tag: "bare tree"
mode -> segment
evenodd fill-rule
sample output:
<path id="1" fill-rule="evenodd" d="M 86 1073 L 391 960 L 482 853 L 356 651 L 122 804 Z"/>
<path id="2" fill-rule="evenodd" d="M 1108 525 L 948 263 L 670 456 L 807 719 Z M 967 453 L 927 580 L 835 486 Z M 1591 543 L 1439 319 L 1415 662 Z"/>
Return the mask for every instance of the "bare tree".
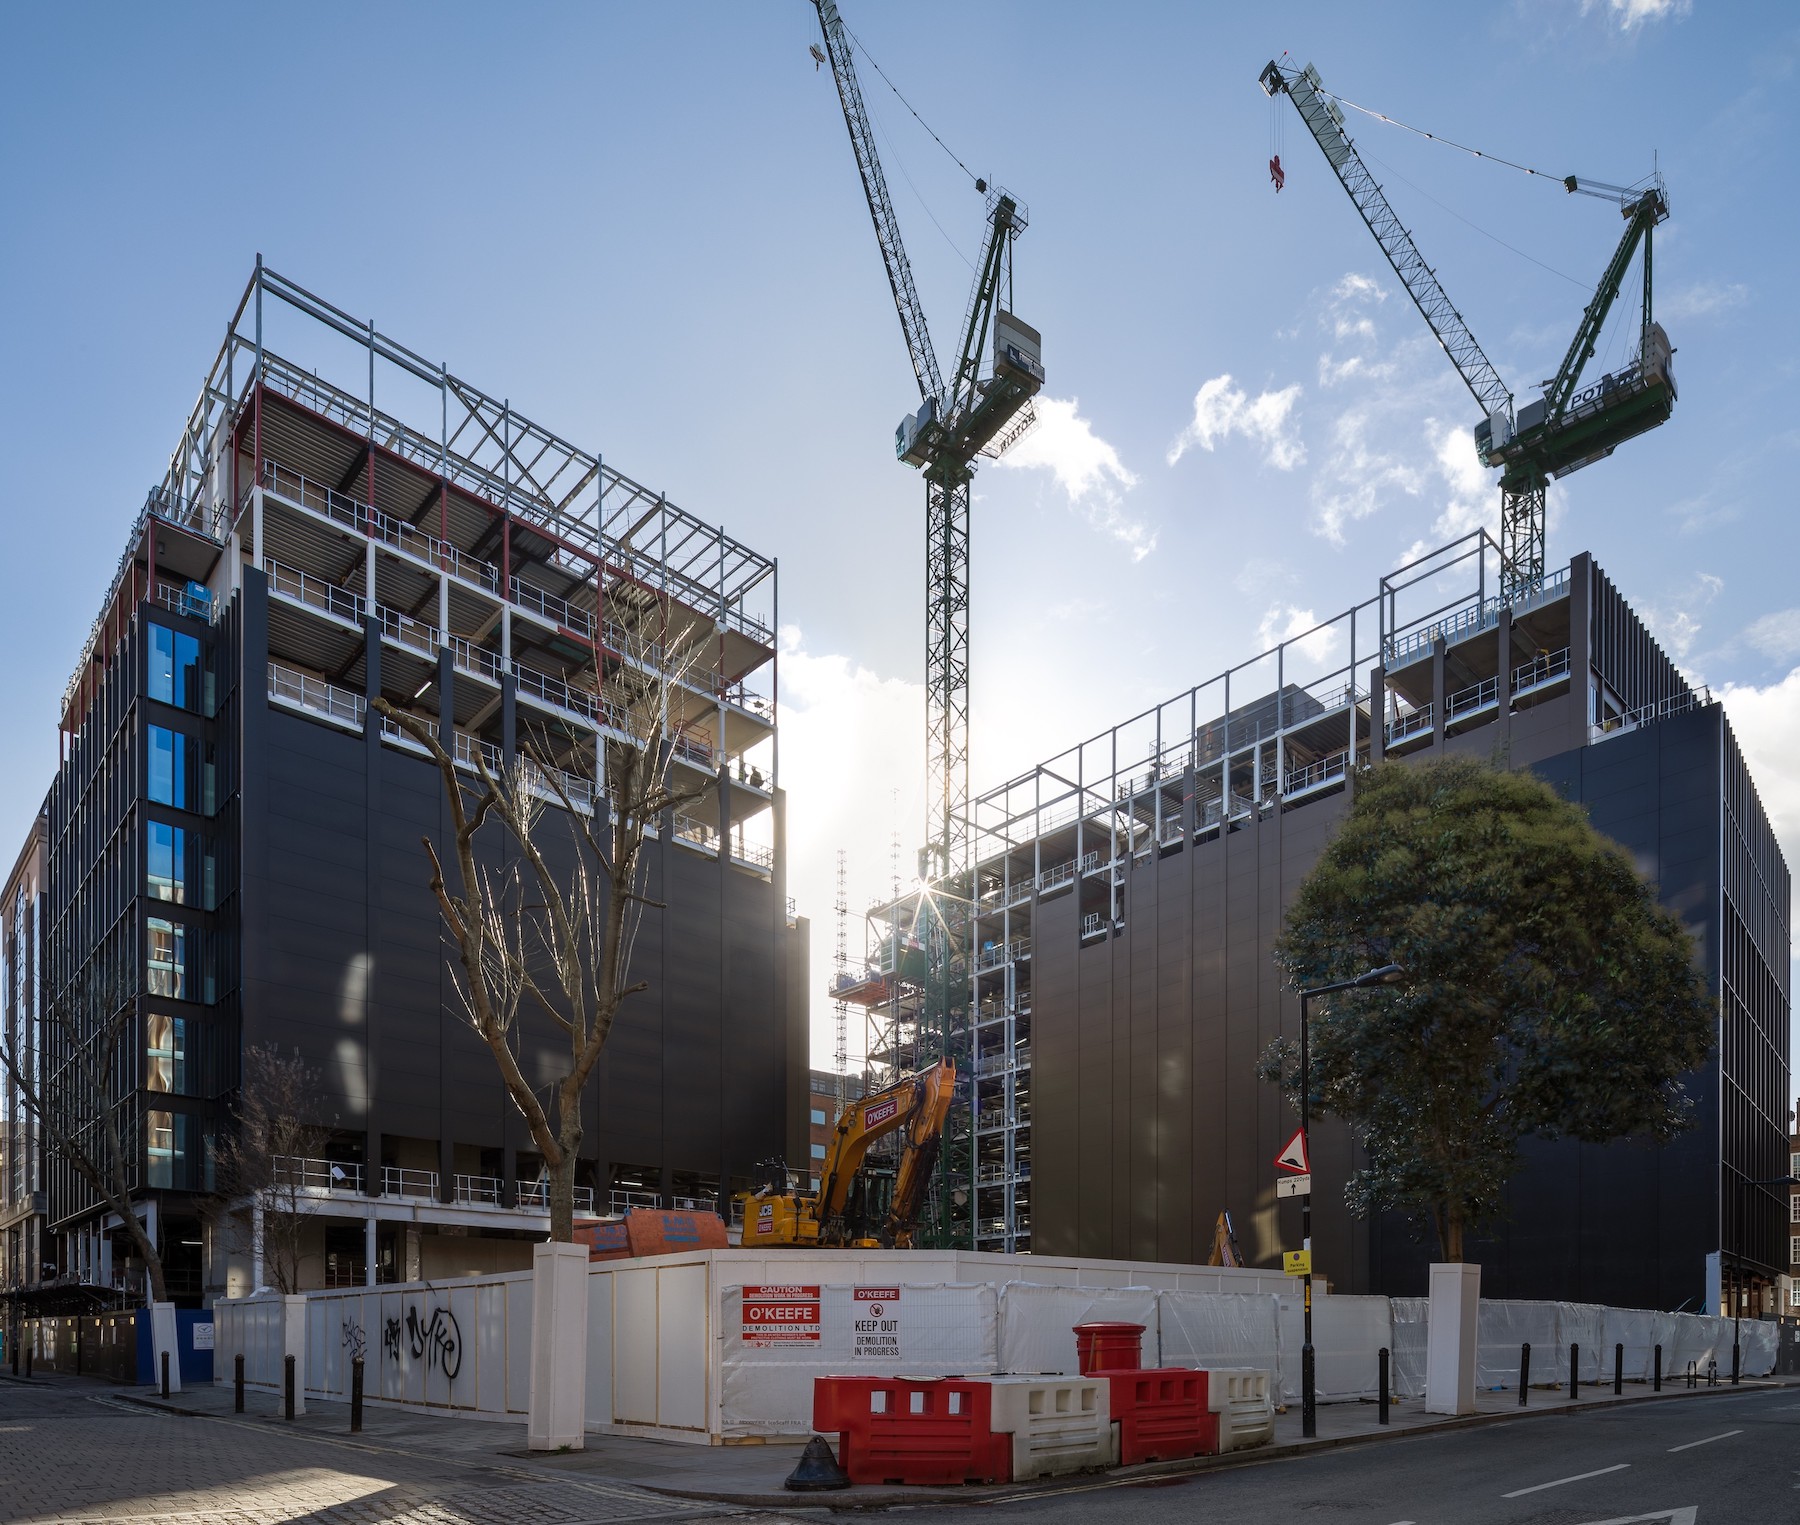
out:
<path id="1" fill-rule="evenodd" d="M 513 766 L 496 773 L 476 747 L 464 769 L 430 724 L 378 697 L 373 706 L 428 749 L 439 767 L 452 820 L 450 880 L 432 838 L 423 839 L 430 866 L 429 884 L 458 957 L 457 983 L 468 1021 L 492 1052 L 509 1095 L 528 1125 L 546 1170 L 552 1240 L 573 1239 L 574 1174 L 583 1133 L 580 1101 L 622 1006 L 649 984 L 629 979 L 630 953 L 645 907 L 663 908 L 643 895 L 643 838 L 665 816 L 704 797 L 711 784 L 684 789 L 673 785 L 671 697 L 693 663 L 676 656 L 691 632 L 684 630 L 660 650 L 645 645 L 632 652 L 634 688 L 590 695 L 607 725 L 592 746 L 557 752 L 544 732 L 523 742 Z M 526 1012 L 561 1034 L 566 1066 L 549 1087 L 549 1105 L 520 1068 Z M 559 876 L 544 852 L 543 805 L 546 794 L 560 804 L 573 849 L 574 870 Z M 483 867 L 476 840 L 491 819 L 508 846 L 502 867 Z"/>
<path id="2" fill-rule="evenodd" d="M 136 982 L 123 955 L 99 955 L 66 985 L 46 993 L 36 1055 L 15 1051 L 14 1034 L 0 1027 L 0 1064 L 13 1077 L 23 1104 L 36 1119 L 46 1152 L 67 1164 L 122 1223 L 149 1275 L 151 1302 L 168 1301 L 162 1258 L 131 1200 L 132 1170 L 137 1151 L 126 1147 L 125 1122 L 138 1126 L 138 1114 L 116 1093 L 122 1084 L 124 1045 L 137 1026 Z"/>
<path id="3" fill-rule="evenodd" d="M 241 1082 L 231 1130 L 222 1137 L 216 1149 L 214 1220 L 245 1248 L 260 1255 L 265 1273 L 283 1294 L 298 1293 L 305 1228 L 316 1207 L 306 1167 L 322 1155 L 330 1140 L 330 1128 L 309 1120 L 316 1114 L 319 1075 L 296 1051 L 285 1057 L 275 1046 L 254 1046 L 244 1051 Z"/>

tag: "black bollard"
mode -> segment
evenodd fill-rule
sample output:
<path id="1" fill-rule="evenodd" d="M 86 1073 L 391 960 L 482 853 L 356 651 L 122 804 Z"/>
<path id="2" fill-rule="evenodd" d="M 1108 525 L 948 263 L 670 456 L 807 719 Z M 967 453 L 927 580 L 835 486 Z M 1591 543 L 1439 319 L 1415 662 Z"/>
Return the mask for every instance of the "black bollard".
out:
<path id="1" fill-rule="evenodd" d="M 245 1412 L 245 1356 L 239 1352 L 234 1358 L 234 1413 L 241 1414 Z"/>
<path id="2" fill-rule="evenodd" d="M 1579 1343 L 1571 1343 L 1570 1350 L 1569 1395 L 1571 1399 L 1577 1399 L 1579 1392 Z"/>
<path id="3" fill-rule="evenodd" d="M 1378 1424 L 1387 1425 L 1390 1421 L 1390 1353 L 1388 1347 L 1382 1347 L 1378 1353 Z"/>
<path id="4" fill-rule="evenodd" d="M 291 1421 L 295 1418 L 296 1379 L 296 1358 L 291 1354 L 284 1357 L 284 1412 L 286 1420 Z"/>
<path id="5" fill-rule="evenodd" d="M 170 1395 L 170 1352 L 166 1350 L 160 1353 L 161 1383 L 161 1397 L 166 1400 Z"/>
<path id="6" fill-rule="evenodd" d="M 1615 1362 L 1614 1391 L 1615 1395 L 1622 1395 L 1622 1375 L 1623 1345 L 1620 1343 L 1615 1345 Z"/>
<path id="7" fill-rule="evenodd" d="M 1521 1349 L 1518 1405 L 1522 1407 L 1527 1405 L 1530 1382 L 1530 1362 L 1531 1348 L 1529 1342 L 1523 1342 Z"/>
<path id="8" fill-rule="evenodd" d="M 1662 1388 L 1662 1346 L 1658 1344 L 1654 1347 L 1653 1362 L 1653 1391 L 1660 1392 Z"/>
<path id="9" fill-rule="evenodd" d="M 360 1354 L 352 1358 L 351 1404 L 350 1429 L 352 1433 L 360 1433 L 363 1427 L 364 1379 L 364 1359 Z"/>
<path id="10" fill-rule="evenodd" d="M 807 1444 L 796 1467 L 783 1484 L 787 1490 L 800 1492 L 831 1491 L 850 1487 L 850 1479 L 838 1464 L 829 1444 L 823 1437 L 815 1435 Z"/>

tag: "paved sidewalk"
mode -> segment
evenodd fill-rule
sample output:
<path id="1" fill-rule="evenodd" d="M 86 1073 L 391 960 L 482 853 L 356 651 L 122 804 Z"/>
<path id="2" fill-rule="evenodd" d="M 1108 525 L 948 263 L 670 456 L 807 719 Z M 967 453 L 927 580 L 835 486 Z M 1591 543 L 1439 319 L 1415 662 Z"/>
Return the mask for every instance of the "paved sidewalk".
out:
<path id="1" fill-rule="evenodd" d="M 164 1402 L 155 1392 L 69 1378 L 44 1378 L 44 1386 L 94 1396 L 143 1414 L 161 1411 L 210 1418 L 215 1428 L 305 1450 L 307 1443 L 353 1449 L 368 1458 L 382 1458 L 396 1473 L 417 1469 L 442 1483 L 449 1477 L 493 1474 L 518 1490 L 519 1517 L 545 1522 L 690 1516 L 704 1505 L 727 1505 L 760 1512 L 955 1502 L 989 1502 L 1034 1491 L 1034 1484 L 952 1489 L 859 1487 L 824 1495 L 788 1494 L 781 1485 L 799 1457 L 798 1444 L 706 1446 L 611 1435 L 589 1435 L 585 1451 L 564 1454 L 529 1452 L 523 1423 L 478 1420 L 398 1408 L 366 1406 L 364 1432 L 350 1437 L 348 1405 L 314 1401 L 291 1425 L 280 1417 L 279 1399 L 258 1392 L 247 1395 L 247 1414 L 236 1417 L 229 1387 L 197 1387 Z M 1121 1469 L 1111 1476 L 1125 1480 L 1271 1461 L 1328 1448 L 1371 1443 L 1431 1431 L 1680 1398 L 1720 1398 L 1761 1387 L 1794 1385 L 1790 1378 L 1695 1389 L 1671 1382 L 1657 1395 L 1645 1384 L 1626 1383 L 1622 1397 L 1614 1397 L 1610 1383 L 1587 1389 L 1573 1403 L 1563 1390 L 1533 1389 L 1522 1411 L 1515 1391 L 1478 1394 L 1478 1414 L 1459 1418 L 1426 1415 L 1418 1402 L 1394 1403 L 1389 1426 L 1379 1426 L 1374 1403 L 1327 1404 L 1318 1408 L 1318 1438 L 1304 1440 L 1298 1408 L 1277 1415 L 1274 1445 L 1222 1457 Z M 493 1510 L 470 1518 L 503 1522 L 513 1519 L 513 1498 L 494 1491 L 480 1496 Z M 577 1490 L 576 1504 L 589 1513 L 564 1513 L 561 1502 L 539 1492 L 547 1483 Z M 448 1514 L 418 1517 L 451 1522 L 464 1516 Z M 368 1519 L 399 1519 L 395 1514 L 372 1514 Z"/>

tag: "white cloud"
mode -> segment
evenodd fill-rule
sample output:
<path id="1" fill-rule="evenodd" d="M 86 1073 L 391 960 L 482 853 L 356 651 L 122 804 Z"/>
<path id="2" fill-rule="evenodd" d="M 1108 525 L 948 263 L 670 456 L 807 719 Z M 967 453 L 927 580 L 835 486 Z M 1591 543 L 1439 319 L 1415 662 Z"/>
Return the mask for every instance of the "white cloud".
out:
<path id="1" fill-rule="evenodd" d="M 1332 427 L 1333 451 L 1311 485 L 1315 532 L 1336 546 L 1346 543 L 1346 529 L 1378 512 L 1387 496 L 1398 493 L 1416 497 L 1424 481 L 1418 469 L 1398 454 L 1371 449 L 1369 443 L 1374 431 L 1370 411 L 1354 406 L 1338 416 Z"/>
<path id="2" fill-rule="evenodd" d="M 1800 655 L 1800 608 L 1791 608 L 1762 616 L 1747 626 L 1742 636 L 1751 646 L 1773 660 L 1785 660 Z"/>
<path id="3" fill-rule="evenodd" d="M 1750 296 L 1748 286 L 1735 282 L 1700 282 L 1657 297 L 1658 316 L 1675 320 L 1710 316 L 1742 306 Z"/>
<path id="4" fill-rule="evenodd" d="M 1800 666 L 1770 685 L 1728 684 L 1718 695 L 1726 710 L 1763 803 L 1790 863 L 1800 860 L 1800 746 Z"/>
<path id="5" fill-rule="evenodd" d="M 1306 451 L 1293 418 L 1294 408 L 1303 390 L 1297 383 L 1276 391 L 1264 391 L 1253 398 L 1234 384 L 1229 373 L 1207 380 L 1195 395 L 1193 419 L 1171 446 L 1166 457 L 1172 467 L 1194 445 L 1211 452 L 1217 443 L 1238 433 L 1261 444 L 1266 463 L 1288 472 L 1305 460 Z"/>
<path id="6" fill-rule="evenodd" d="M 1644 620 L 1647 628 L 1677 661 L 1685 659 L 1691 651 L 1702 627 L 1700 613 L 1715 600 L 1724 587 L 1723 579 L 1705 572 L 1696 572 L 1687 586 L 1676 593 L 1668 602 L 1644 606 Z"/>
<path id="7" fill-rule="evenodd" d="M 1258 634 L 1262 651 L 1267 652 L 1282 644 L 1292 643 L 1303 656 L 1321 664 L 1340 644 L 1340 632 L 1333 626 L 1320 627 L 1313 608 L 1300 609 L 1292 605 L 1274 604 L 1268 608 L 1259 623 Z"/>
<path id="8" fill-rule="evenodd" d="M 1630 32 L 1645 24 L 1673 17 L 1684 17 L 1691 11 L 1691 0 L 1604 0 L 1604 6 L 1610 17 L 1623 31 Z M 1583 0 L 1583 14 L 1601 8 L 1602 0 Z"/>
<path id="9" fill-rule="evenodd" d="M 1124 499 L 1140 478 L 1124 464 L 1115 447 L 1094 432 L 1091 422 L 1079 415 L 1079 400 L 1039 396 L 1035 401 L 1038 424 L 997 463 L 1011 469 L 1048 469 L 1070 500 L 1092 526 L 1121 543 L 1137 562 L 1155 549 L 1156 531 L 1126 511 Z"/>

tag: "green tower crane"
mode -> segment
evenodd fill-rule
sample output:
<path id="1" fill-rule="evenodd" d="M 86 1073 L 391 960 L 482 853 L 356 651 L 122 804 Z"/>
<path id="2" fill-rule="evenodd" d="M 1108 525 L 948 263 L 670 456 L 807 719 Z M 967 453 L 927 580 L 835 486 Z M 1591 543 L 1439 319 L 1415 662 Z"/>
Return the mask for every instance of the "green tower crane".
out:
<path id="1" fill-rule="evenodd" d="M 921 470 L 926 484 L 927 574 L 927 846 L 921 854 L 921 879 L 933 888 L 935 913 L 926 920 L 926 990 L 919 1059 L 952 1056 L 966 1016 L 970 881 L 967 814 L 969 803 L 969 516 L 972 476 L 979 456 L 997 457 L 1028 430 L 1033 420 L 1031 401 L 1043 383 L 1040 335 L 1012 314 L 1012 247 L 1027 225 L 1026 210 L 1009 193 L 976 180 L 977 190 L 986 193 L 987 234 L 965 317 L 956 369 L 945 385 L 904 248 L 854 66 L 851 44 L 835 0 L 814 0 L 844 119 L 920 394 L 920 407 L 900 421 L 894 442 L 898 459 Z M 952 1147 L 946 1150 L 928 1230 L 942 1239 L 953 1193 L 969 1194 Z"/>
<path id="2" fill-rule="evenodd" d="M 1515 409 L 1513 394 L 1486 356 L 1344 130 L 1343 112 L 1310 63 L 1302 69 L 1271 60 L 1259 79 L 1265 95 L 1288 95 L 1389 262 L 1485 415 L 1473 432 L 1482 464 L 1501 469 L 1501 594 L 1511 599 L 1539 587 L 1545 576 L 1545 484 L 1611 454 L 1618 445 L 1668 420 L 1676 397 L 1669 340 L 1652 311 L 1652 233 L 1668 215 L 1667 198 L 1659 177 L 1646 188 L 1628 190 L 1567 177 L 1565 190 L 1599 196 L 1619 204 L 1627 225 L 1558 370 L 1540 398 Z M 1637 355 L 1628 365 L 1583 388 L 1580 381 L 1641 242 L 1644 257 L 1641 329 Z"/>

